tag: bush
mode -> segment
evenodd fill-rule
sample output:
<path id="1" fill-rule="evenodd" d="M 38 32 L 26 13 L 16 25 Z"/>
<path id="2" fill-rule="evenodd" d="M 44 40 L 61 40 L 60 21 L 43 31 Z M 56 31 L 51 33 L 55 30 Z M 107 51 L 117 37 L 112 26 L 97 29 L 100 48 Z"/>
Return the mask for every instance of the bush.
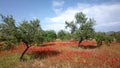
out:
<path id="1" fill-rule="evenodd" d="M 44 35 L 44 41 L 48 41 L 47 42 L 56 40 L 57 36 L 55 31 L 53 30 L 47 30 L 49 31 L 44 31 L 43 35 L 44 33 L 43 37 Z"/>
<path id="2" fill-rule="evenodd" d="M 67 40 L 70 40 L 71 38 L 71 34 L 63 30 L 60 30 L 57 35 L 57 38 L 61 40 L 65 40 L 63 41 Z"/>
<path id="3" fill-rule="evenodd" d="M 104 33 L 96 33 L 95 37 L 97 44 L 97 46 L 101 46 L 103 41 L 107 44 L 106 45 L 110 46 L 110 44 L 113 40 L 113 37 L 109 35 L 107 35 Z"/>

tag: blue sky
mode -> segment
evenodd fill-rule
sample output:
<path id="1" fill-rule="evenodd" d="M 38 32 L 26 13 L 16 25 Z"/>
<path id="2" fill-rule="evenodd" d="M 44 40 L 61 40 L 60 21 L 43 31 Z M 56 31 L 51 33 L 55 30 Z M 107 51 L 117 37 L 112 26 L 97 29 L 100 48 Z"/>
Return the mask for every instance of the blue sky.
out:
<path id="1" fill-rule="evenodd" d="M 22 20 L 26 19 L 27 20 L 31 20 L 37 18 L 39 19 L 41 23 L 40 23 L 43 29 L 46 30 L 53 30 L 58 31 L 62 29 L 64 29 L 65 25 L 64 21 L 70 21 L 74 20 L 74 17 L 75 13 L 80 12 L 82 12 L 81 11 L 87 15 L 87 17 L 94 18 L 96 20 L 96 24 L 94 28 L 95 28 L 96 31 L 120 31 L 120 0 L 0 0 L 0 13 L 4 15 L 13 15 L 17 23 L 17 26 Z M 69 30 L 68 28 L 67 30 Z"/>

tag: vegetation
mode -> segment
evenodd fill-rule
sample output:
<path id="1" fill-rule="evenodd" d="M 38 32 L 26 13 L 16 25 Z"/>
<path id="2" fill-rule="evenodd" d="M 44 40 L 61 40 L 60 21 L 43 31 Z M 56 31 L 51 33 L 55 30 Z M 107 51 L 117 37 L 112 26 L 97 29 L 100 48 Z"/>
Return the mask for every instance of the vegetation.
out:
<path id="1" fill-rule="evenodd" d="M 16 43 L 18 43 L 17 34 L 17 28 L 15 24 L 15 20 L 14 20 L 13 16 L 10 15 L 6 16 L 0 15 L 2 20 L 2 23 L 0 25 L 0 41 L 5 42 L 5 44 L 3 48 L 3 50 L 7 50 L 11 48 L 14 48 Z"/>
<path id="2" fill-rule="evenodd" d="M 8 16 L 0 15 L 1 19 L 0 24 L 0 50 L 7 50 L 14 49 L 17 45 L 18 43 L 23 42 L 25 43 L 26 47 L 22 54 L 21 53 L 20 60 L 23 60 L 24 55 L 27 51 L 32 45 L 32 44 L 36 44 L 38 45 L 44 43 L 42 42 L 46 42 L 55 41 L 56 39 L 60 39 L 64 41 L 74 39 L 74 40 L 78 40 L 78 47 L 80 47 L 83 45 L 80 45 L 82 41 L 90 39 L 95 39 L 97 43 L 97 45 L 98 47 L 102 45 L 103 41 L 104 42 L 109 46 L 112 41 L 115 41 L 120 42 L 120 32 L 113 32 L 109 34 L 101 32 L 95 32 L 94 28 L 92 27 L 94 26 L 96 21 L 92 18 L 87 18 L 85 14 L 81 12 L 77 13 L 76 13 L 75 17 L 75 21 L 67 22 L 66 20 L 65 23 L 66 24 L 65 28 L 69 28 L 72 30 L 70 30 L 71 32 L 70 33 L 65 31 L 66 30 L 61 30 L 56 34 L 57 33 L 53 30 L 48 30 L 46 31 L 42 30 L 40 23 L 41 22 L 37 19 L 31 20 L 30 21 L 24 20 L 18 25 L 16 27 L 16 22 L 12 15 L 6 15 Z"/>
<path id="3" fill-rule="evenodd" d="M 9 68 L 7 67 L 12 68 L 69 68 L 67 67 L 74 68 L 98 68 L 96 67 L 101 68 L 101 67 L 104 68 L 119 68 L 120 66 L 120 44 L 114 44 L 114 46 L 106 47 L 108 46 L 102 46 L 99 48 L 91 49 L 87 49 L 77 48 L 77 43 L 72 42 L 66 43 L 62 43 L 62 44 L 58 42 L 57 41 L 55 45 L 54 45 L 42 47 L 31 47 L 28 52 L 30 52 L 31 55 L 28 54 L 24 56 L 27 59 L 29 59 L 25 62 L 23 62 L 19 61 L 19 54 L 21 54 L 17 51 L 22 49 L 20 48 L 22 47 L 20 47 L 12 52 L 8 51 L 6 53 L 2 53 L 2 55 L 0 52 L 0 68 Z M 48 44 L 50 43 L 51 45 L 51 42 L 48 42 Z M 88 41 L 87 43 L 89 43 Z M 35 58 L 32 58 L 33 57 Z"/>
<path id="4" fill-rule="evenodd" d="M 57 36 L 55 31 L 53 30 L 47 30 L 49 31 L 44 31 L 43 35 L 44 37 L 44 41 L 46 41 L 47 42 L 56 40 Z"/>
<path id="5" fill-rule="evenodd" d="M 80 12 L 75 15 L 75 19 L 76 19 L 74 23 L 74 21 L 70 22 L 66 22 L 68 21 L 64 22 L 66 23 L 66 29 L 68 26 L 71 30 L 71 34 L 76 33 L 78 33 L 75 35 L 79 35 L 77 37 L 79 38 L 78 47 L 80 47 L 80 43 L 85 39 L 87 39 L 92 38 L 94 34 L 94 30 L 93 27 L 95 23 L 95 20 L 90 18 L 87 18 L 85 14 L 81 12 Z M 78 26 L 78 27 L 77 28 L 77 26 Z"/>
<path id="6" fill-rule="evenodd" d="M 15 68 L 17 65 L 19 61 L 19 55 L 17 54 L 13 54 L 11 55 L 5 55 L 0 57 L 0 62 L 1 60 L 0 67 L 1 68 L 9 68 L 7 67 L 11 68 Z"/>
<path id="7" fill-rule="evenodd" d="M 109 35 L 107 35 L 104 33 L 99 32 L 95 34 L 95 39 L 97 42 L 97 46 L 101 46 L 103 41 L 109 46 L 111 45 L 109 44 L 113 41 L 113 37 Z"/>
<path id="8" fill-rule="evenodd" d="M 109 32 L 108 35 L 112 37 L 113 37 L 114 40 L 112 41 L 120 42 L 120 31 L 118 32 Z"/>
<path id="9" fill-rule="evenodd" d="M 37 18 L 36 20 L 32 20 L 29 22 L 25 20 L 22 22 L 18 28 L 19 34 L 20 35 L 19 39 L 26 44 L 26 48 L 27 47 L 23 52 L 20 58 L 22 60 L 24 55 L 31 45 L 33 43 L 41 44 L 43 42 L 42 31 L 40 24 L 39 25 L 40 22 Z"/>
<path id="10" fill-rule="evenodd" d="M 87 18 L 85 14 L 81 12 L 80 12 L 75 15 L 75 19 L 76 19 L 74 23 L 74 21 L 70 22 L 65 21 L 67 22 L 65 22 L 66 26 L 66 29 L 68 26 L 71 30 L 71 34 L 73 34 L 73 36 L 74 40 L 78 40 L 78 47 L 81 47 L 80 44 L 82 41 L 86 39 L 86 40 L 91 39 L 95 39 L 97 43 L 98 48 L 100 46 L 101 46 L 103 41 L 106 42 L 107 45 L 110 46 L 110 44 L 113 40 L 113 36 L 108 35 L 104 33 L 99 33 L 95 32 L 93 26 L 94 26 L 96 21 L 95 20 L 91 18 Z"/>
<path id="11" fill-rule="evenodd" d="M 1 18 L 3 23 L 0 24 L 0 33 L 1 31 L 0 36 L 0 41 L 5 42 L 5 47 L 4 45 L 3 49 L 9 49 L 14 47 L 16 43 L 20 42 L 24 42 L 25 43 L 27 48 L 24 50 L 20 58 L 22 60 L 24 55 L 31 45 L 31 43 L 35 43 L 39 44 L 43 42 L 42 30 L 40 24 L 39 25 L 40 21 L 38 19 L 32 20 L 29 22 L 25 20 L 18 26 L 15 25 L 15 21 L 13 17 L 14 16 L 9 15 L 11 16 L 5 16 L 1 15 Z"/>
<path id="12" fill-rule="evenodd" d="M 66 40 L 70 40 L 71 38 L 71 34 L 63 30 L 60 30 L 57 35 L 57 38 L 65 41 Z"/>

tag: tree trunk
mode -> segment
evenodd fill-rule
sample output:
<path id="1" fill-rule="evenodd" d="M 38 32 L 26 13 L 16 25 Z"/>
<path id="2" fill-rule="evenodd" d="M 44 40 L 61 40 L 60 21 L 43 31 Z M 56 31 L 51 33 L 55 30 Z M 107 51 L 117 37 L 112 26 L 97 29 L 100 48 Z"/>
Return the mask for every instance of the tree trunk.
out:
<path id="1" fill-rule="evenodd" d="M 23 60 L 23 57 L 25 53 L 26 53 L 29 48 L 28 44 L 26 44 L 27 47 L 23 52 L 20 58 L 20 61 Z"/>
<path id="2" fill-rule="evenodd" d="M 97 46 L 100 47 L 102 45 L 102 41 L 98 41 L 100 42 L 97 42 Z"/>
<path id="3" fill-rule="evenodd" d="M 80 43 L 84 40 L 83 39 L 81 36 L 78 42 L 78 47 L 80 47 Z"/>

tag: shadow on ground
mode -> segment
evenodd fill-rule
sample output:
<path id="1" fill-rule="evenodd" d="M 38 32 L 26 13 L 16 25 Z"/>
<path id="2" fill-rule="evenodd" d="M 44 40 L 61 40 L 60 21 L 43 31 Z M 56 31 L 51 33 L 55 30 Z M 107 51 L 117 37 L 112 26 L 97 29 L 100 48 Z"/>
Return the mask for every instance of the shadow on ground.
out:
<path id="1" fill-rule="evenodd" d="M 98 46 L 90 45 L 86 45 L 88 46 L 81 45 L 80 47 L 76 46 L 72 46 L 73 48 L 78 49 L 80 48 L 85 49 L 93 49 L 98 48 Z"/>
<path id="2" fill-rule="evenodd" d="M 36 58 L 40 59 L 44 59 L 50 57 L 55 56 L 61 53 L 59 51 L 51 50 L 45 50 L 43 51 L 33 51 L 31 54 L 31 58 L 34 59 L 38 59 Z"/>
<path id="3" fill-rule="evenodd" d="M 56 45 L 54 43 L 50 43 L 48 44 L 40 44 L 41 47 L 47 46 L 51 46 Z"/>
<path id="4" fill-rule="evenodd" d="M 90 45 L 86 46 L 80 46 L 81 48 L 86 49 L 93 49 L 98 48 L 98 46 Z"/>

